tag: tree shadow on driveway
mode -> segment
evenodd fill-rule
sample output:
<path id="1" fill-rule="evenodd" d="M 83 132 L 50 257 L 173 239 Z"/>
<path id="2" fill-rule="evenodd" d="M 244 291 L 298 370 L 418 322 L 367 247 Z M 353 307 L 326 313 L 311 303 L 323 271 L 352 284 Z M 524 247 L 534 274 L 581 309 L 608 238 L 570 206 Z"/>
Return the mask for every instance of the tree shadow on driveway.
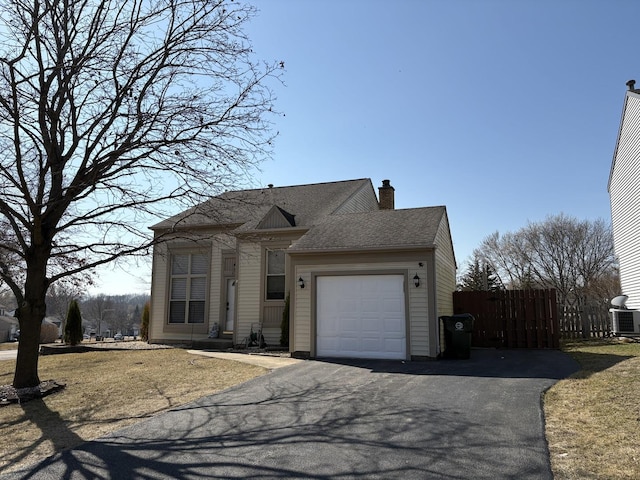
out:
<path id="1" fill-rule="evenodd" d="M 345 479 L 349 478 L 418 479 L 487 478 L 552 479 L 539 405 L 541 388 L 552 381 L 546 378 L 509 376 L 467 377 L 462 362 L 429 362 L 421 364 L 394 362 L 362 362 L 357 365 L 334 362 L 309 361 L 277 370 L 268 375 L 181 407 L 56 456 L 31 468 L 2 478 L 180 478 L 284 478 Z M 455 373 L 448 375 L 426 368 L 452 369 Z"/>

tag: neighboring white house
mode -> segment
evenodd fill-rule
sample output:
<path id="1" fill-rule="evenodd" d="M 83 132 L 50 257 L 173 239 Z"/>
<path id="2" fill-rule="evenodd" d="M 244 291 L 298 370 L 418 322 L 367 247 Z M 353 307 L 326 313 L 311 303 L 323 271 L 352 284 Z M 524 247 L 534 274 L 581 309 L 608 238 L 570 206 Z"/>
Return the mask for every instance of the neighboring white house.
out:
<path id="1" fill-rule="evenodd" d="M 16 337 L 16 333 L 19 329 L 19 322 L 17 318 L 4 314 L 0 314 L 0 343 L 14 340 Z"/>
<path id="2" fill-rule="evenodd" d="M 625 95 L 620 125 L 608 183 L 608 189 L 610 197 L 614 248 L 619 264 L 622 293 L 629 297 L 626 304 L 628 308 L 640 309 L 640 90 L 635 89 L 635 81 L 632 80 L 626 83 L 629 88 Z"/>
<path id="3" fill-rule="evenodd" d="M 280 328 L 286 297 L 290 298 L 289 348 L 294 356 L 409 359 L 436 357 L 440 352 L 439 316 L 453 314 L 452 294 L 455 289 L 456 265 L 446 210 L 444 206 L 394 210 L 394 189 L 386 179 L 379 189 L 380 201 L 369 178 L 336 182 L 228 192 L 151 227 L 156 236 L 164 239 L 154 248 L 149 338 L 151 342 L 187 342 L 206 339 L 215 328 L 238 344 L 261 325 L 267 344 L 278 345 L 281 332 Z"/>

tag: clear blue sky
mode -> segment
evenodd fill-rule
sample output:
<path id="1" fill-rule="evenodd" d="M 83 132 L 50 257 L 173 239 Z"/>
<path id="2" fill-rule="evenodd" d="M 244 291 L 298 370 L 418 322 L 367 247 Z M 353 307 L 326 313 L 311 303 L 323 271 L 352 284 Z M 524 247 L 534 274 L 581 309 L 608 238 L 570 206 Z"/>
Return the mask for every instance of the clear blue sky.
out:
<path id="1" fill-rule="evenodd" d="M 273 159 L 263 164 L 255 179 L 257 184 L 279 186 L 369 177 L 377 188 L 385 178 L 396 188 L 396 208 L 446 205 L 458 263 L 461 268 L 482 239 L 494 231 L 514 231 L 530 222 L 563 212 L 581 219 L 611 219 L 607 183 L 627 80 L 640 77 L 640 56 L 637 52 L 638 2 L 623 0 L 255 0 L 260 13 L 246 28 L 258 58 L 285 61 L 284 85 L 274 84 L 278 108 L 286 115 L 275 122 L 279 133 Z"/>
<path id="2" fill-rule="evenodd" d="M 494 231 L 514 231 L 530 222 L 563 212 L 581 219 L 611 219 L 607 183 L 627 80 L 640 77 L 640 56 L 637 52 L 637 2 L 617 0 L 385 0 L 303 1 L 293 0 L 256 1 L 260 14 L 247 29 L 259 57 L 285 61 L 285 87 L 276 86 L 277 106 L 287 115 L 277 122 L 278 138 L 274 157 L 256 177 L 261 184 L 285 185 L 370 177 L 376 187 L 387 177 L 396 189 L 396 208 L 447 205 L 458 264 L 462 265 L 482 239 Z"/>

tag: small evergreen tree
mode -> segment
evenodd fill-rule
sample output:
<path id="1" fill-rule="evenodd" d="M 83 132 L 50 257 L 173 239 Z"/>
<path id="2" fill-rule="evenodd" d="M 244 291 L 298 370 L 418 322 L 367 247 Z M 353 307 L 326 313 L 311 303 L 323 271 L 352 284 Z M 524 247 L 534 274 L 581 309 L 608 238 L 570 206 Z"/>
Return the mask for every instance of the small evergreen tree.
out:
<path id="1" fill-rule="evenodd" d="M 148 341 L 148 333 L 150 317 L 150 306 L 149 302 L 145 302 L 143 310 L 140 328 L 140 336 L 143 341 Z"/>
<path id="2" fill-rule="evenodd" d="M 285 304 L 282 317 L 281 326 L 280 346 L 285 347 L 289 347 L 289 327 L 290 305 L 290 296 L 288 293 L 285 300 Z"/>
<path id="3" fill-rule="evenodd" d="M 466 272 L 459 281 L 458 289 L 462 291 L 491 291 L 500 290 L 504 288 L 494 271 L 488 263 L 481 263 L 479 259 L 476 256 Z"/>
<path id="4" fill-rule="evenodd" d="M 72 300 L 69 305 L 66 320 L 64 332 L 64 342 L 71 345 L 76 345 L 81 343 L 83 337 L 82 326 L 82 318 L 79 306 L 76 300 Z"/>

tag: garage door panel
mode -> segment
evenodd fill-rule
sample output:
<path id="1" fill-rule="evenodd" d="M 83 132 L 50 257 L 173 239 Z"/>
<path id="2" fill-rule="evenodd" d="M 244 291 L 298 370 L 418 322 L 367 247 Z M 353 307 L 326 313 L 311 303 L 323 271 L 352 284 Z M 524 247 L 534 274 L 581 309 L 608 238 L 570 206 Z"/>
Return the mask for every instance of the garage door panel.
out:
<path id="1" fill-rule="evenodd" d="M 326 338 L 318 339 L 317 344 L 318 351 L 335 351 L 339 350 L 338 338 L 333 338 Z"/>
<path id="2" fill-rule="evenodd" d="M 398 315 L 398 312 L 403 311 L 404 302 L 400 302 L 400 301 L 396 299 L 392 300 L 387 299 L 383 299 L 380 303 L 380 309 L 384 312 L 390 315 Z"/>
<path id="3" fill-rule="evenodd" d="M 366 318 L 362 318 L 360 324 L 361 325 L 360 332 L 364 335 L 372 333 L 378 334 L 381 330 L 381 328 L 383 322 L 378 319 Z"/>
<path id="4" fill-rule="evenodd" d="M 405 344 L 405 340 L 404 338 L 402 339 L 385 339 L 385 347 L 384 345 L 385 350 L 395 352 L 403 352 L 404 354 Z"/>
<path id="5" fill-rule="evenodd" d="M 402 336 L 404 338 L 405 319 L 389 318 L 385 318 L 382 322 L 383 331 L 386 333 L 391 334 L 395 333 Z"/>
<path id="6" fill-rule="evenodd" d="M 339 303 L 336 306 L 335 311 L 345 313 L 354 313 L 358 312 L 358 304 L 355 298 L 349 298 L 347 299 L 341 299 Z"/>
<path id="7" fill-rule="evenodd" d="M 375 301 L 364 301 L 360 303 L 360 312 L 363 313 L 376 313 L 380 310 L 380 306 L 379 302 Z"/>
<path id="8" fill-rule="evenodd" d="M 381 343 L 380 338 L 366 338 L 362 340 L 361 350 L 370 352 L 374 352 L 380 350 L 382 347 Z"/>
<path id="9" fill-rule="evenodd" d="M 404 307 L 404 275 L 361 275 L 359 276 L 338 276 L 318 277 L 317 284 L 316 346 L 318 356 L 368 358 L 405 359 L 406 355 L 406 321 Z"/>
<path id="10" fill-rule="evenodd" d="M 332 328 L 337 332 L 341 325 L 340 330 L 343 336 L 351 336 L 356 337 L 360 334 L 361 323 L 359 317 L 340 317 L 335 319 L 337 320 L 332 323 Z"/>

